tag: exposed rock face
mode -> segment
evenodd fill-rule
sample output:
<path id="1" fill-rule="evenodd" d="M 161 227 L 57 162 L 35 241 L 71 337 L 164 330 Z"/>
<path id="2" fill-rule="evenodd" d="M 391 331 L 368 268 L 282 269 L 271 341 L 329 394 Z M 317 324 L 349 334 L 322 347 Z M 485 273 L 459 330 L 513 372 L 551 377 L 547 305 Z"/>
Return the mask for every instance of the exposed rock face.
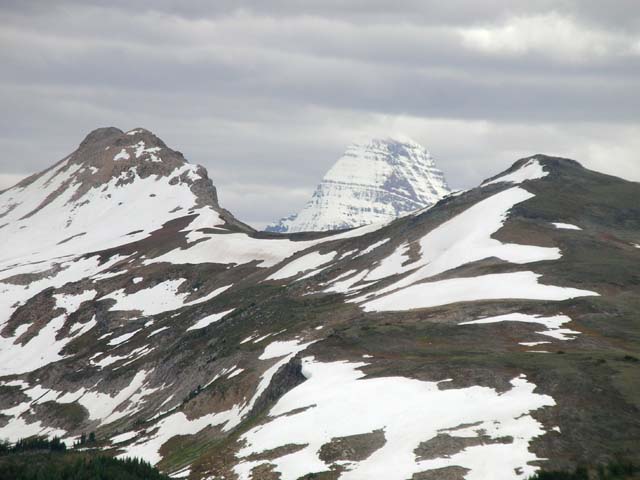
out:
<path id="1" fill-rule="evenodd" d="M 450 192 L 442 172 L 436 168 L 435 163 L 429 152 L 417 143 L 407 139 L 375 138 L 366 142 L 353 144 L 328 172 L 316 189 L 311 199 L 299 213 L 282 219 L 276 224 L 267 227 L 266 231 L 279 232 L 321 231 L 351 228 L 373 223 L 387 222 L 411 212 L 434 204 Z"/>
<path id="2" fill-rule="evenodd" d="M 253 232 L 230 220 L 216 202 L 205 172 L 191 166 L 149 133 L 101 129 L 92 133 L 75 154 L 0 196 L 5 225 L 0 232 L 5 249 L 0 258 L 0 437 L 12 441 L 32 435 L 58 435 L 67 440 L 93 430 L 104 453 L 141 457 L 169 473 L 189 472 L 189 479 L 311 478 L 352 479 L 463 478 L 470 476 L 523 480 L 541 464 L 555 469 L 627 455 L 638 461 L 636 445 L 640 433 L 637 367 L 640 352 L 637 343 L 640 284 L 636 267 L 640 258 L 640 185 L 583 169 L 575 162 L 540 155 L 522 160 L 475 189 L 447 197 L 429 209 L 385 225 L 365 226 L 342 234 L 274 235 Z"/>

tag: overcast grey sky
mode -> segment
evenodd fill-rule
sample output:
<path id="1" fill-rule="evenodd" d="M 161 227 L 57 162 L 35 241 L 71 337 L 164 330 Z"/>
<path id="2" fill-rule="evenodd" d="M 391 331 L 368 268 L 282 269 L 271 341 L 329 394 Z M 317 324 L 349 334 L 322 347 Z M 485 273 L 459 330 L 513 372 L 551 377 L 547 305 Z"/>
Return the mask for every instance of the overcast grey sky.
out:
<path id="1" fill-rule="evenodd" d="M 576 158 L 588 167 L 640 181 L 640 3 L 636 0 L 447 0 L 366 0 L 249 0 L 245 1 L 165 0 L 58 1 L 0 0 L 0 189 L 28 174 L 43 169 L 72 151 L 91 129 L 113 125 L 125 130 L 140 126 L 150 129 L 193 162 L 205 165 L 218 189 L 221 203 L 242 219 L 258 226 L 300 209 L 322 176 L 353 138 L 363 135 L 406 134 L 428 147 L 454 187 L 468 187 L 506 168 L 517 159 L 539 152 Z"/>

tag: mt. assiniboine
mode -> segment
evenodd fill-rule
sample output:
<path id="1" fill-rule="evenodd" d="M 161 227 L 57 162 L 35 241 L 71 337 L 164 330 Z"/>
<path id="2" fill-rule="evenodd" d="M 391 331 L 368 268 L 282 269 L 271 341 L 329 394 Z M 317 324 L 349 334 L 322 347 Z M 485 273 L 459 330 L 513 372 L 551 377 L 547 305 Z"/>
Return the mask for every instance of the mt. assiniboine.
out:
<path id="1" fill-rule="evenodd" d="M 58 436 L 70 446 L 84 433 L 94 432 L 96 441 L 79 453 L 142 458 L 175 478 L 194 480 L 526 480 L 540 468 L 563 470 L 623 457 L 637 462 L 640 433 L 639 363 L 640 299 L 640 184 L 585 169 L 574 160 L 542 155 L 527 157 L 476 187 L 391 222 L 360 227 L 344 232 L 280 234 L 256 232 L 222 208 L 205 169 L 191 164 L 149 131 L 108 128 L 93 131 L 73 153 L 46 170 L 0 193 L 0 429 L 0 438 L 14 442 L 30 436 Z"/>
<path id="2" fill-rule="evenodd" d="M 350 145 L 342 156 L 327 173 L 315 190 L 312 197 L 300 212 L 282 219 L 278 223 L 268 226 L 265 230 L 273 232 L 285 232 L 322 231 L 352 228 L 374 223 L 387 222 L 416 210 L 433 205 L 450 192 L 442 172 L 436 168 L 433 158 L 425 148 L 410 139 L 399 137 L 373 138 Z"/>

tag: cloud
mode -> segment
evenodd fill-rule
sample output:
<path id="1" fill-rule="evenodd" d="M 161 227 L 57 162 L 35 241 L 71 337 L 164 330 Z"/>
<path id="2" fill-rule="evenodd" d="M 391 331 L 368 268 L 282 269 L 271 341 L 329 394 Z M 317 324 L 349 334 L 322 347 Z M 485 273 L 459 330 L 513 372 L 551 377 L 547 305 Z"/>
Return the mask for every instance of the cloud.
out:
<path id="1" fill-rule="evenodd" d="M 635 153 L 639 147 L 640 14 L 636 2 L 623 0 L 610 6 L 594 0 L 536 1 L 409 0 L 394 4 L 382 0 L 326 1 L 184 1 L 152 0 L 99 2 L 94 0 L 52 2 L 35 0 L 30 2 L 4 1 L 0 9 L 0 61 L 3 65 L 0 93 L 3 114 L 0 120 L 0 174 L 20 176 L 45 168 L 74 149 L 87 132 L 99 126 L 113 125 L 125 129 L 144 125 L 192 160 L 208 167 L 224 205 L 242 219 L 265 224 L 301 207 L 317 182 L 353 138 L 362 134 L 405 133 L 428 146 L 453 185 L 467 187 L 509 166 L 515 159 L 539 152 L 569 156 L 609 173 L 640 179 Z"/>
<path id="2" fill-rule="evenodd" d="M 534 53 L 559 60 L 579 63 L 606 60 L 611 57 L 639 56 L 640 52 L 637 48 L 640 38 L 640 34 L 633 34 L 586 28 L 570 17 L 562 16 L 555 12 L 527 17 L 517 17 L 511 18 L 501 24 L 484 27 L 462 28 L 459 32 L 466 46 L 490 54 L 503 54 L 515 56 Z"/>

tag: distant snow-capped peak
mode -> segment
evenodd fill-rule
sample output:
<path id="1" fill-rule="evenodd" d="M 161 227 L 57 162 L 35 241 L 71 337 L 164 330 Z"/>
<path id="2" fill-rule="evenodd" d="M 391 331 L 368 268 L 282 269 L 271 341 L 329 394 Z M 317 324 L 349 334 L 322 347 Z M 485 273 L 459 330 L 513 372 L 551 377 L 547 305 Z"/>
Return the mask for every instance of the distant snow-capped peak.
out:
<path id="1" fill-rule="evenodd" d="M 266 231 L 279 232 L 323 231 L 350 228 L 373 223 L 390 221 L 412 211 L 432 205 L 451 192 L 443 174 L 436 166 L 432 156 L 423 146 L 404 136 L 373 138 L 351 144 L 342 156 L 327 173 L 315 190 L 311 199 L 298 214 L 291 215 L 268 227 Z"/>

